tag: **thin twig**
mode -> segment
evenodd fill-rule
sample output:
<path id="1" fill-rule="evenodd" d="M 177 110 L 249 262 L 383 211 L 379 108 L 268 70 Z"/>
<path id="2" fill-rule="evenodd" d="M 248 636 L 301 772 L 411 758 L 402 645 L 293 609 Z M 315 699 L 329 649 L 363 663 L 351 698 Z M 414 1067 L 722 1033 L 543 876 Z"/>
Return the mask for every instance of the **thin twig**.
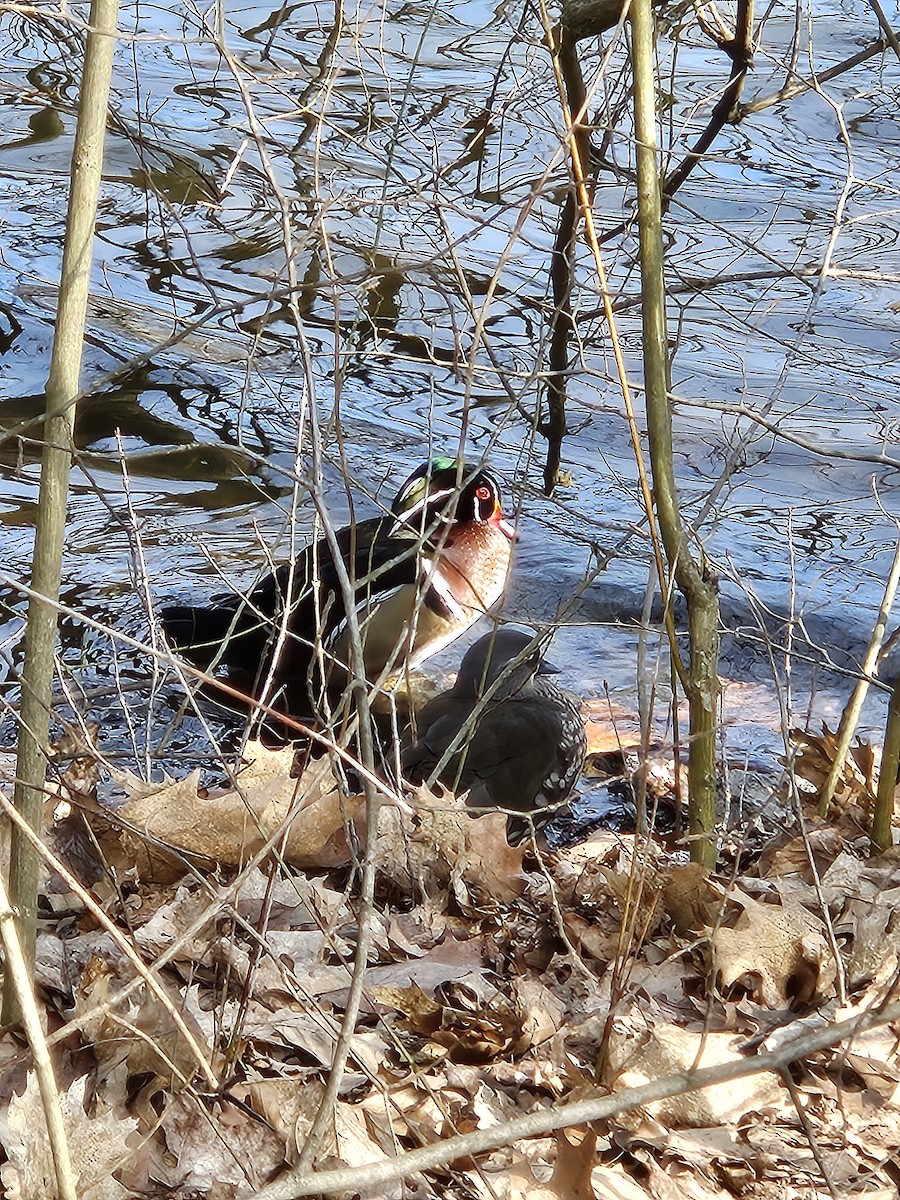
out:
<path id="1" fill-rule="evenodd" d="M 829 1170 L 814 1128 L 802 1101 L 801 1097 L 788 1068 L 784 1068 L 780 1073 L 781 1080 L 789 1092 L 798 1118 L 802 1127 L 811 1151 L 833 1200 L 840 1200 L 832 1174 Z"/>
<path id="2" fill-rule="evenodd" d="M 60 1200 L 78 1200 L 76 1184 L 53 1066 L 40 1018 L 32 985 L 30 969 L 23 952 L 14 912 L 10 902 L 2 872 L 0 872 L 0 933 L 5 951 L 6 973 L 14 991 L 19 1011 L 33 1056 Z"/>
<path id="3" fill-rule="evenodd" d="M 43 842 L 38 835 L 22 818 L 4 794 L 0 790 L 0 804 L 5 814 L 31 843 L 50 868 L 59 874 L 71 891 L 75 894 L 130 962 L 139 978 L 155 996 L 172 1020 L 174 1025 L 188 1046 L 208 1084 L 215 1090 L 219 1085 L 216 1075 L 206 1055 L 180 1013 L 155 976 L 158 967 L 150 968 L 146 965 L 120 930 L 66 866 Z"/>
<path id="4" fill-rule="evenodd" d="M 354 1167 L 305 1174 L 293 1169 L 255 1194 L 253 1200 L 285 1200 L 321 1194 L 359 1192 L 441 1166 L 458 1159 L 508 1145 L 520 1139 L 536 1137 L 589 1121 L 606 1120 L 659 1100 L 687 1094 L 718 1084 L 769 1072 L 780 1073 L 784 1068 L 813 1054 L 831 1048 L 870 1029 L 880 1027 L 900 1019 L 900 1001 L 886 1006 L 875 1005 L 861 1014 L 826 1027 L 815 1029 L 784 1042 L 776 1051 L 734 1059 L 724 1064 L 673 1073 L 638 1087 L 623 1089 L 617 1093 L 566 1104 L 554 1103 L 544 1109 L 464 1135 L 453 1137 L 390 1159 Z"/>

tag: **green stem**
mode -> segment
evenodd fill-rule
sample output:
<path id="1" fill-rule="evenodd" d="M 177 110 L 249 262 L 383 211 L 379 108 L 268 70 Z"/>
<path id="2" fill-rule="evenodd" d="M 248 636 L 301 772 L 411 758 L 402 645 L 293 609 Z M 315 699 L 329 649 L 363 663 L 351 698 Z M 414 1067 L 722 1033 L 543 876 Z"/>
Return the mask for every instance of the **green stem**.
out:
<path id="1" fill-rule="evenodd" d="M 96 211 L 99 194 L 117 14 L 117 0 L 92 0 L 77 125 L 72 160 L 68 215 L 60 284 L 56 328 L 46 395 L 47 406 L 31 584 L 37 594 L 29 603 L 22 684 L 21 719 L 14 796 L 15 806 L 33 829 L 41 829 L 57 623 L 55 603 L 58 599 L 75 415 L 74 397 L 78 395 Z M 38 855 L 17 829 L 12 830 L 9 898 L 17 915 L 19 939 L 28 968 L 33 967 L 37 919 Z M 18 1019 L 19 1005 L 8 980 L 4 985 L 2 1020 L 8 1024 Z"/>
<path id="2" fill-rule="evenodd" d="M 692 859 L 710 868 L 715 865 L 716 741 L 719 686 L 718 673 L 718 598 L 716 582 L 701 548 L 698 563 L 691 555 L 687 531 L 681 516 L 674 471 L 671 409 L 668 396 L 668 357 L 661 198 L 656 127 L 653 19 L 649 0 L 633 0 L 631 10 L 641 274 L 644 377 L 648 433 L 657 517 L 668 562 L 687 604 L 690 642 L 690 663 L 686 686 L 690 712 L 689 785 L 688 812 Z"/>
<path id="3" fill-rule="evenodd" d="M 873 814 L 871 837 L 873 855 L 886 851 L 892 844 L 892 820 L 895 802 L 895 791 L 900 771 L 900 678 L 893 685 L 884 740 L 876 803 Z"/>

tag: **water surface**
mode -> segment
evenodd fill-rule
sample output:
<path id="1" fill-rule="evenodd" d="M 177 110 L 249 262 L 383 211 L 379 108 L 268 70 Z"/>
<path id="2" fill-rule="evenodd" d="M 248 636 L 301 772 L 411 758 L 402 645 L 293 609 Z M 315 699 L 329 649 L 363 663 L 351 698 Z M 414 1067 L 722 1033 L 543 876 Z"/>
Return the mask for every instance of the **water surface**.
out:
<path id="1" fill-rule="evenodd" d="M 565 188 L 558 95 L 539 29 L 520 6 L 469 2 L 349 8 L 336 39 L 332 5 L 228 7 L 222 48 L 195 9 L 123 9 L 116 72 L 85 361 L 86 383 L 118 370 L 116 382 L 87 396 L 80 413 L 65 570 L 67 603 L 118 630 L 147 637 L 146 603 L 221 590 L 223 577 L 241 587 L 313 525 L 312 507 L 296 479 L 307 467 L 310 404 L 321 424 L 334 520 L 347 515 L 340 453 L 363 498 L 390 498 L 405 473 L 435 449 L 490 455 L 520 516 L 521 540 L 507 614 L 520 621 L 564 620 L 553 653 L 572 689 L 635 706 L 638 620 L 651 564 L 630 440 L 589 254 L 580 250 L 565 465 L 568 481 L 551 499 L 541 493 L 543 442 L 533 431 L 549 331 L 548 261 Z M 723 580 L 725 745 L 730 756 L 768 763 L 779 750 L 788 618 L 798 653 L 788 702 L 798 718 L 835 719 L 872 626 L 897 535 L 897 466 L 900 425 L 897 64 L 888 54 L 727 127 L 672 204 L 666 224 L 677 464 L 683 499 Z M 79 69 L 80 31 L 7 15 L 0 26 L 0 423 L 20 436 L 3 443 L 0 547 L 6 572 L 27 579 L 38 472 L 34 436 L 49 361 Z M 104 737 L 124 757 L 157 745 L 174 701 L 165 688 L 147 721 L 148 660 L 68 620 L 62 660 L 74 688 L 125 680 L 137 688 L 105 719 Z M 728 73 L 722 56 L 687 17 L 661 38 L 667 160 L 676 164 L 703 126 Z M 605 144 L 595 206 L 601 232 L 631 216 L 633 155 L 619 44 L 601 75 L 599 47 L 583 43 L 597 145 Z M 878 36 L 870 7 L 861 0 L 814 0 L 805 16 L 796 70 L 804 79 L 854 54 Z M 639 385 L 641 368 L 636 235 L 631 228 L 603 246 L 630 376 Z M 745 101 L 773 95 L 788 78 L 794 11 L 778 5 L 767 13 Z M 15 612 L 4 625 L 7 658 L 17 656 Z M 801 441 L 794 445 L 748 419 L 748 412 Z M 882 720 L 877 697 L 865 712 L 868 729 Z M 301 343 L 286 301 L 294 299 L 303 322 Z M 175 748 L 201 753 L 196 729 Z M 668 675 L 654 632 L 649 657 Z M 451 670 L 458 648 L 434 666 Z"/>

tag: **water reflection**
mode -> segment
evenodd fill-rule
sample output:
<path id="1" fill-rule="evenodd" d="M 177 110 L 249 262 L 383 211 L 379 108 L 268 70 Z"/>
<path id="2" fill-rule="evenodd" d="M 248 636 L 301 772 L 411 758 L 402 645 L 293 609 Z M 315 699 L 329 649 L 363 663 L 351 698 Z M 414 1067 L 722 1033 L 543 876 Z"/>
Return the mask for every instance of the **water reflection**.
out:
<path id="1" fill-rule="evenodd" d="M 124 10 L 139 32 L 139 89 L 127 46 L 120 53 L 89 333 L 87 381 L 145 352 L 146 367 L 87 399 L 78 417 L 85 478 L 76 477 L 68 573 L 77 597 L 118 627 L 147 617 L 133 608 L 134 532 L 122 519 L 122 447 L 151 588 L 209 591 L 236 565 L 249 580 L 266 557 L 253 525 L 277 546 L 294 477 L 297 430 L 312 388 L 319 400 L 336 509 L 343 503 L 330 419 L 338 395 L 350 469 L 370 489 L 423 458 L 423 446 L 488 448 L 525 514 L 512 610 L 523 621 L 551 616 L 584 583 L 595 546 L 623 548 L 568 616 L 583 621 L 557 642 L 565 671 L 590 695 L 610 686 L 634 697 L 635 633 L 649 561 L 631 449 L 589 256 L 579 259 L 578 332 L 565 456 L 573 486 L 549 501 L 537 492 L 542 447 L 533 438 L 548 317 L 547 263 L 567 174 L 560 163 L 558 100 L 537 25 L 525 13 L 470 0 L 435 8 L 426 22 L 419 6 L 352 14 L 336 39 L 330 3 L 229 9 L 227 39 L 254 107 L 252 121 L 234 75 L 194 16 Z M 897 444 L 898 337 L 893 284 L 879 278 L 897 244 L 897 145 L 893 99 L 872 63 L 828 85 L 848 117 L 857 185 L 839 214 L 848 165 L 832 107 L 811 93 L 730 126 L 672 206 L 667 227 L 676 413 L 682 495 L 694 515 L 725 468 L 734 469 L 706 526 L 738 624 L 758 601 L 783 615 L 794 600 L 827 615 L 820 640 L 858 649 L 867 635 L 900 510 L 892 469 L 847 459 L 824 459 L 762 431 L 732 462 L 747 416 L 689 404 L 728 401 L 823 449 L 866 453 Z M 0 27 L 0 78 L 7 121 L 1 151 L 0 425 L 7 430 L 39 417 L 50 344 L 76 86 L 55 39 L 9 14 Z M 631 194 L 632 146 L 618 74 L 622 53 L 594 98 L 597 129 L 611 128 L 595 203 L 601 229 L 618 224 Z M 693 31 L 679 43 L 672 124 L 683 150 L 703 124 L 705 105 L 725 78 L 722 57 Z M 24 574 L 35 494 L 34 449 L 15 439 L 4 447 L 0 546 Z M 604 248 L 630 376 L 639 379 L 642 347 L 632 232 Z M 854 0 L 833 12 L 817 4 L 819 70 L 860 48 L 871 32 L 871 10 Z M 767 15 L 754 85 L 762 95 L 782 86 L 793 21 L 777 8 Z M 868 275 L 827 281 L 814 310 L 815 275 L 838 222 L 834 266 Z M 731 648 L 728 672 L 750 678 L 767 652 L 747 640 Z M 110 649 L 93 635 L 83 643 L 81 667 L 101 679 Z M 821 703 L 833 706 L 847 680 L 827 677 Z M 174 345 L 166 340 L 195 317 L 203 326 Z M 71 627 L 66 652 L 74 670 L 78 635 Z M 147 667 L 126 653 L 136 679 Z"/>

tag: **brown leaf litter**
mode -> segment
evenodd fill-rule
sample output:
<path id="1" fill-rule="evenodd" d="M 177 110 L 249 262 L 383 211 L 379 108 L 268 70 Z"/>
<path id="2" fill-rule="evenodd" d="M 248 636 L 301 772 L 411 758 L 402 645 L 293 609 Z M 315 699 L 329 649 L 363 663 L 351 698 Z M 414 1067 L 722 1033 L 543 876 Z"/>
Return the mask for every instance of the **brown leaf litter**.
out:
<path id="1" fill-rule="evenodd" d="M 649 840 L 601 832 L 573 848 L 539 856 L 507 842 L 502 814 L 472 817 L 457 797 L 419 789 L 381 807 L 378 832 L 378 882 L 362 1004 L 318 1167 L 370 1165 L 459 1133 L 496 1127 L 509 1118 L 773 1049 L 808 1029 L 861 1013 L 895 995 L 900 970 L 900 854 L 865 858 L 862 846 L 821 821 L 771 840 L 753 868 L 713 877 Z M 291 755 L 254 746 L 233 785 L 203 793 L 195 776 L 150 788 L 120 776 L 126 795 L 114 814 L 91 802 L 89 773 L 70 800 L 87 824 L 78 835 L 61 815 L 53 843 L 161 985 L 152 991 L 92 911 L 51 872 L 38 952 L 39 994 L 54 1053 L 80 1196 L 90 1200 L 136 1196 L 244 1200 L 296 1163 L 320 1101 L 348 997 L 360 915 L 354 864 L 366 834 L 360 798 L 344 794 L 326 758 L 296 778 Z M 833 1194 L 876 1200 L 897 1194 L 900 1135 L 899 1030 L 883 1026 L 792 1065 L 789 1077 L 761 1073 L 648 1105 L 611 1120 L 509 1145 L 362 1195 L 537 1200 L 740 1197 L 746 1200 L 817 1200 Z M 42 1200 L 56 1193 L 30 1054 L 8 1032 L 0 1038 L 0 1179 L 12 1200 Z M 210 1089 L 198 1060 L 220 1081 Z"/>

